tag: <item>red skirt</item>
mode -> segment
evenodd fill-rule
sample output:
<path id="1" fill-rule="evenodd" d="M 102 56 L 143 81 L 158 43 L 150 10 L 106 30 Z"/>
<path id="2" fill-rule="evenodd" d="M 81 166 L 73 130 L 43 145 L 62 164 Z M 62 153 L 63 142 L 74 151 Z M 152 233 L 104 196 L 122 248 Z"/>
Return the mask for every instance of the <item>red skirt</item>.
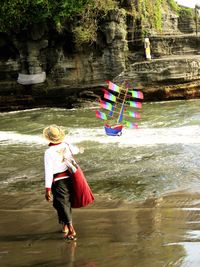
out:
<path id="1" fill-rule="evenodd" d="M 91 190 L 83 173 L 80 167 L 79 166 L 77 170 L 75 173 L 71 174 L 72 180 L 72 193 L 70 199 L 72 208 L 79 208 L 84 207 L 93 202 L 94 201 L 94 197 Z"/>

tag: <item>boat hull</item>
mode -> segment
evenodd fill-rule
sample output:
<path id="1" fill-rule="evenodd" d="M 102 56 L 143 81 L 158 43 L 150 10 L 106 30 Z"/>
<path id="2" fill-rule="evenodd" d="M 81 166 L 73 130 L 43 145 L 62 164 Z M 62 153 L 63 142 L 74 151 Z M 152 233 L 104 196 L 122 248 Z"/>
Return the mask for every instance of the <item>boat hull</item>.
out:
<path id="1" fill-rule="evenodd" d="M 122 133 L 123 126 L 121 125 L 113 125 L 115 126 L 104 125 L 104 128 L 107 135 L 112 136 L 120 136 Z"/>

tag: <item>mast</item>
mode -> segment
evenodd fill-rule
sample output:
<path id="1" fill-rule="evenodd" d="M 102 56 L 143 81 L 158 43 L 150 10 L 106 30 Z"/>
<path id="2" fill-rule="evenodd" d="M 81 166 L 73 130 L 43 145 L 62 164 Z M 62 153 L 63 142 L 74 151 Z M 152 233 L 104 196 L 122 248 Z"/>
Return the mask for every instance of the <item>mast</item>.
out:
<path id="1" fill-rule="evenodd" d="M 125 91 L 122 103 L 121 107 L 117 121 L 118 124 L 120 122 L 120 118 L 123 112 L 124 106 L 125 101 L 127 96 L 128 90 L 128 86 L 126 86 L 125 89 Z M 120 94 L 123 89 L 124 91 L 124 86 L 123 85 L 120 91 Z M 125 82 L 124 83 L 125 85 Z"/>

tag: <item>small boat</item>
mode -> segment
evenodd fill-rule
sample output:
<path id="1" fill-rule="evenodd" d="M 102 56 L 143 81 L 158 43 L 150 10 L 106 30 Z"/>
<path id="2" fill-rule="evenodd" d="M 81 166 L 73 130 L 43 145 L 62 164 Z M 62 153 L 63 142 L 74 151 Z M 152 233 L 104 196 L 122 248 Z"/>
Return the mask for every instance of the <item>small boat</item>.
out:
<path id="1" fill-rule="evenodd" d="M 105 133 L 111 136 L 119 136 L 122 134 L 122 130 L 124 126 L 134 129 L 138 128 L 138 124 L 131 122 L 126 118 L 130 117 L 140 119 L 140 113 L 132 110 L 129 108 L 142 108 L 142 103 L 138 101 L 133 101 L 133 98 L 143 99 L 143 93 L 140 91 L 131 89 L 128 83 L 124 83 L 120 86 L 115 84 L 110 81 L 107 81 L 108 87 L 107 89 L 103 88 L 103 92 L 104 94 L 103 99 L 99 99 L 100 108 L 109 111 L 108 114 L 99 110 L 96 110 L 96 117 L 106 121 L 104 125 Z"/>
<path id="2" fill-rule="evenodd" d="M 112 136 L 120 136 L 122 133 L 123 125 L 117 125 L 111 126 L 107 124 L 105 124 L 104 127 L 106 134 Z"/>

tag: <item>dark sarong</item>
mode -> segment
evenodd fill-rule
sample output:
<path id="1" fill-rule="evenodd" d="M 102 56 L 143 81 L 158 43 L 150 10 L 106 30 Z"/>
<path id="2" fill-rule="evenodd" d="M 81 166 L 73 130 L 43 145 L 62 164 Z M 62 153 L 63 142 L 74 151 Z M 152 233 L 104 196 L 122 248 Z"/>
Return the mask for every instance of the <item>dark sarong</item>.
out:
<path id="1" fill-rule="evenodd" d="M 58 216 L 59 223 L 66 224 L 70 224 L 72 221 L 72 215 L 70 198 L 71 186 L 71 178 L 67 178 L 56 181 L 52 185 L 53 203 L 53 207 L 56 209 Z"/>

